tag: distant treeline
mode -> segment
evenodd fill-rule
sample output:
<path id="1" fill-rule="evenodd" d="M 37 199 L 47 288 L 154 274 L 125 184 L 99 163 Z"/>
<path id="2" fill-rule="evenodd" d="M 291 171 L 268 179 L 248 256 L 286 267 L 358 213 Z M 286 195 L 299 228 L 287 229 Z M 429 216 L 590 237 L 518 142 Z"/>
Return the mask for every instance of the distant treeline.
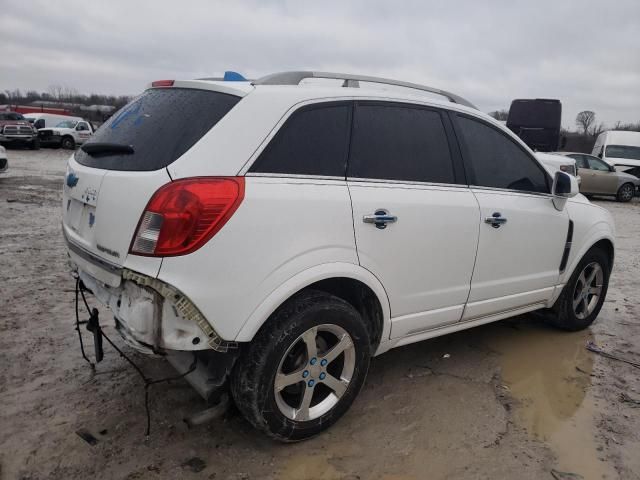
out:
<path id="1" fill-rule="evenodd" d="M 88 95 L 79 93 L 76 89 L 60 86 L 50 86 L 47 92 L 38 92 L 34 90 L 29 90 L 23 93 L 20 89 L 10 90 L 4 90 L 4 92 L 0 92 L 0 104 L 9 104 L 24 103 L 28 104 L 37 101 L 53 101 L 55 102 L 88 105 L 107 105 L 119 108 L 128 103 L 131 98 L 130 96 L 123 96 L 105 95 L 93 93 Z"/>
<path id="2" fill-rule="evenodd" d="M 128 103 L 132 97 L 124 96 L 105 95 L 93 93 L 88 95 L 79 93 L 76 89 L 57 85 L 51 85 L 46 93 L 33 90 L 22 91 L 18 89 L 0 91 L 0 105 L 36 105 L 61 108 L 88 119 L 99 122 L 109 117 L 112 113 Z M 86 107 L 90 106 L 103 107 L 112 107 L 110 108 L 95 108 L 89 111 Z"/>

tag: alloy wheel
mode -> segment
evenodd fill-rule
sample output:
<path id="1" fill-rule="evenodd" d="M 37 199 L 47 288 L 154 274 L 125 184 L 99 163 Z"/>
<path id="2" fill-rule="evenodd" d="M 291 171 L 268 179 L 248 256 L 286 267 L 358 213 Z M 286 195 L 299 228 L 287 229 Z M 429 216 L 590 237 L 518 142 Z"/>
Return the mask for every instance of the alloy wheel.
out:
<path id="1" fill-rule="evenodd" d="M 627 184 L 628 185 L 623 186 L 620 192 L 620 196 L 623 201 L 628 201 L 632 199 L 634 194 L 634 190 L 632 186 Z"/>
<path id="2" fill-rule="evenodd" d="M 355 372 L 356 354 L 354 343 L 350 335 L 342 327 L 332 324 L 322 324 L 309 329 L 298 337 L 287 350 L 280 361 L 274 381 L 274 391 L 276 403 L 281 413 L 286 417 L 295 421 L 308 421 L 316 419 L 328 412 L 338 403 L 347 390 Z"/>
<path id="3" fill-rule="evenodd" d="M 583 319 L 589 316 L 595 309 L 602 294 L 604 277 L 602 268 L 598 262 L 592 262 L 585 266 L 577 279 L 573 295 L 573 307 L 574 313 L 578 319 Z"/>

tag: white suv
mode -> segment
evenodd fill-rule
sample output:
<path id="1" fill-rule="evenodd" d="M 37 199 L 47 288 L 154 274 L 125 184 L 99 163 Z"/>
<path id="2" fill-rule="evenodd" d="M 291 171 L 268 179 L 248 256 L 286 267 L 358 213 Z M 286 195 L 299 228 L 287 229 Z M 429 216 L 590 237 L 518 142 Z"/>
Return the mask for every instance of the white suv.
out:
<path id="1" fill-rule="evenodd" d="M 141 352 L 163 354 L 209 402 L 215 402 L 226 387 L 248 421 L 275 438 L 288 441 L 305 439 L 329 427 L 348 409 L 364 383 L 371 357 L 396 347 L 539 309 L 556 326 L 574 331 L 592 324 L 604 301 L 614 257 L 614 227 L 610 214 L 579 195 L 575 178 L 563 172 L 548 173 L 527 146 L 510 131 L 456 95 L 428 87 L 376 78 L 313 72 L 289 72 L 251 81 L 158 81 L 104 124 L 70 159 L 64 188 L 64 234 L 82 286 L 110 309 L 123 340 Z"/>

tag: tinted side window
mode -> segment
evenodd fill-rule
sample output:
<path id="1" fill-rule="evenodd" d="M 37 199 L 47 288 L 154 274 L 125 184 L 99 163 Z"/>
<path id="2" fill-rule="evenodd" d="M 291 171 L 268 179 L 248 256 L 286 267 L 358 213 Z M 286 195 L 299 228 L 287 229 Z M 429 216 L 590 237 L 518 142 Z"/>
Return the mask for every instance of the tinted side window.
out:
<path id="1" fill-rule="evenodd" d="M 347 157 L 349 130 L 350 104 L 315 106 L 308 107 L 296 112 L 289 118 L 249 170 L 251 172 L 286 174 L 335 176 L 345 177 L 346 157 Z"/>
<path id="2" fill-rule="evenodd" d="M 390 105 L 358 105 L 355 110 L 348 173 L 349 177 L 443 183 L 455 183 L 452 160 L 440 112 L 419 108 Z"/>
<path id="3" fill-rule="evenodd" d="M 475 175 L 475 185 L 533 192 L 549 193 L 547 176 L 542 167 L 535 162 L 518 144 L 504 134 L 486 124 L 466 117 L 458 116 L 458 123 L 466 149 L 467 160 L 470 164 Z"/>

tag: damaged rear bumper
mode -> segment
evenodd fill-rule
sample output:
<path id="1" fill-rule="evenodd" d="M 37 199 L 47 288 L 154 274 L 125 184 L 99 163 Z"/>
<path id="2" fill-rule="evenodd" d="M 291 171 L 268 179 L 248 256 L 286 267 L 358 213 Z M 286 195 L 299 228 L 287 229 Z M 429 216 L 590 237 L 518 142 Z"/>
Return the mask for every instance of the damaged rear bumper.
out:
<path id="1" fill-rule="evenodd" d="M 174 287 L 151 277 L 112 264 L 105 266 L 104 261 L 76 245 L 72 245 L 67 238 L 71 266 L 76 272 L 84 290 L 88 291 L 105 307 L 110 310 L 115 320 L 115 327 L 126 344 L 143 353 L 160 355 L 166 358 L 178 372 L 185 372 L 193 362 L 195 356 L 197 360 L 195 369 L 184 377 L 190 384 L 208 403 L 214 403 L 219 396 L 240 352 L 236 343 L 223 340 L 215 331 L 189 299 Z"/>
<path id="2" fill-rule="evenodd" d="M 208 349 L 209 345 L 205 341 L 205 334 L 197 323 L 181 315 L 174 302 L 164 297 L 155 289 L 125 277 L 129 274 L 135 275 L 123 269 L 123 280 L 118 287 L 107 286 L 82 270 L 78 270 L 78 274 L 85 287 L 95 296 L 98 301 L 113 313 L 118 331 L 127 344 L 144 353 L 163 353 L 168 350 L 190 351 Z"/>
<path id="3" fill-rule="evenodd" d="M 65 236 L 72 267 L 84 284 L 102 304 L 111 310 L 116 320 L 116 326 L 127 343 L 145 353 L 158 352 L 165 350 L 179 350 L 190 351 L 212 349 L 218 352 L 226 352 L 237 347 L 236 343 L 222 339 L 194 304 L 176 288 L 155 278 L 144 275 L 105 261 L 72 242 Z"/>

